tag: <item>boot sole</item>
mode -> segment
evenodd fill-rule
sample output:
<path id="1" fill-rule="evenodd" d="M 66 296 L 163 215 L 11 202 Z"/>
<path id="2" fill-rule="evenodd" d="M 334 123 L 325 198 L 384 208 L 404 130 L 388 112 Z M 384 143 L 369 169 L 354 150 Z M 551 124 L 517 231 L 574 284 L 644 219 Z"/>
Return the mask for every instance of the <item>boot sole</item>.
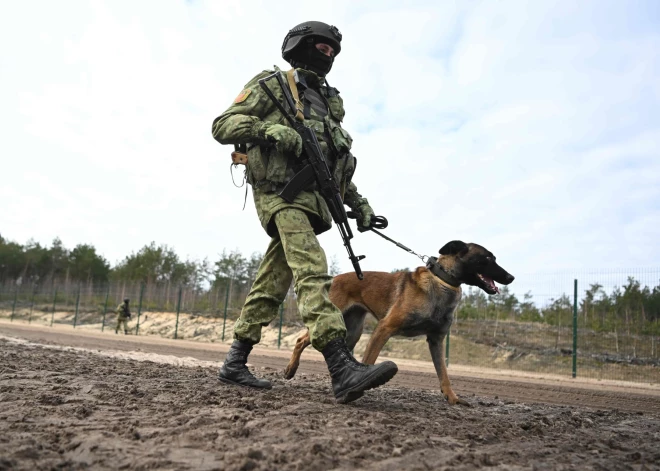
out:
<path id="1" fill-rule="evenodd" d="M 272 384 L 267 387 L 262 387 L 247 385 L 241 383 L 235 382 L 225 378 L 218 376 L 219 381 L 226 384 L 230 385 L 243 387 L 260 390 L 268 390 L 272 389 Z"/>
<path id="2" fill-rule="evenodd" d="M 391 367 L 382 370 L 376 375 L 366 378 L 363 382 L 344 392 L 342 392 L 340 396 L 336 398 L 337 403 L 342 404 L 346 404 L 354 401 L 360 398 L 364 395 L 364 391 L 377 388 L 385 384 L 395 376 L 398 371 L 396 364 L 392 363 Z"/>

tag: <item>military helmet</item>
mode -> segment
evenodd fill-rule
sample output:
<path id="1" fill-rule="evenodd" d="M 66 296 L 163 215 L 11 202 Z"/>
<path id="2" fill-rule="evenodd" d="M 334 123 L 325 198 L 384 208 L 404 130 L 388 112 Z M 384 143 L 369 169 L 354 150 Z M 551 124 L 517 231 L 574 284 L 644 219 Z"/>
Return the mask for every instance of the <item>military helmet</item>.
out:
<path id="1" fill-rule="evenodd" d="M 129 298 L 125 298 L 124 301 L 124 303 L 129 303 Z"/>
<path id="2" fill-rule="evenodd" d="M 342 39 L 342 35 L 338 28 L 322 22 L 314 21 L 309 21 L 300 24 L 291 29 L 287 34 L 282 45 L 282 57 L 289 62 L 291 57 L 291 53 L 301 42 L 304 38 L 321 37 L 324 42 L 333 47 L 335 55 L 339 54 L 341 47 L 340 43 Z"/>

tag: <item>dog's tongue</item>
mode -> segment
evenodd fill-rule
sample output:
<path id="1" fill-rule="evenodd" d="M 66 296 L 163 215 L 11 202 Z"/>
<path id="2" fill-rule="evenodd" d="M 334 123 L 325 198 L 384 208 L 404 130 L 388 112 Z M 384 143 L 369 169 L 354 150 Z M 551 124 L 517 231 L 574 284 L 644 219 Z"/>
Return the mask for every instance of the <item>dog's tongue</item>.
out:
<path id="1" fill-rule="evenodd" d="M 495 290 L 495 292 L 499 294 L 499 289 L 496 285 L 492 279 L 486 276 L 482 275 L 482 279 L 489 285 L 489 287 Z"/>

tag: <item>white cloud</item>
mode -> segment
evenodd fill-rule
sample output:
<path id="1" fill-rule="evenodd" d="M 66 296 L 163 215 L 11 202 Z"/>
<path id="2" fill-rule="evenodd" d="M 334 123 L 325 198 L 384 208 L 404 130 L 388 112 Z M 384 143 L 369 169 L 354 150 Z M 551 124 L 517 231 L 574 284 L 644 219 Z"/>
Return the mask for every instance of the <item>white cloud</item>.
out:
<path id="1" fill-rule="evenodd" d="M 3 235 L 23 241 L 30 237 L 46 243 L 60 235 L 67 245 L 91 241 L 113 262 L 151 240 L 169 244 L 185 255 L 214 258 L 224 248 L 263 252 L 267 244 L 248 195 L 247 209 L 242 213 L 244 191 L 233 187 L 228 174 L 230 148 L 215 144 L 210 135 L 211 124 L 253 75 L 276 64 L 286 67 L 278 53 L 287 28 L 311 18 L 336 24 L 344 34 L 343 49 L 328 80 L 342 92 L 347 110 L 346 127 L 352 134 L 359 163 L 355 181 L 378 213 L 391 219 L 387 234 L 423 253 L 434 254 L 448 240 L 459 238 L 487 245 L 513 274 L 567 268 L 659 265 L 660 160 L 658 156 L 660 84 L 660 38 L 647 17 L 653 4 L 521 2 L 333 2 L 331 12 L 326 5 L 235 1 L 209 2 L 68 2 L 66 9 L 51 2 L 11 4 L 0 17 L 0 87 L 3 177 L 0 225 Z M 416 259 L 372 234 L 359 234 L 355 240 L 356 253 L 368 255 L 363 268 L 381 270 L 417 265 Z M 351 270 L 335 229 L 320 238 L 330 255 L 337 254 L 343 270 Z"/>

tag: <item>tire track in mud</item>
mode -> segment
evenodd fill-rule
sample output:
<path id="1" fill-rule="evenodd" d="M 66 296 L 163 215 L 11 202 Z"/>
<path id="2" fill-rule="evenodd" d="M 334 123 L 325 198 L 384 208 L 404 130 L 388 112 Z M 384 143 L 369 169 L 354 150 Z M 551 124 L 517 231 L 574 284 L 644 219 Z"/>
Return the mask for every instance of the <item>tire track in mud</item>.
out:
<path id="1" fill-rule="evenodd" d="M 637 412 L 660 416 L 660 399 L 651 395 L 596 389 L 579 388 L 561 385 L 551 385 L 500 379 L 472 378 L 465 376 L 451 376 L 454 392 L 470 401 L 472 396 L 497 398 L 501 400 L 551 404 Z M 192 357 L 200 360 L 221 362 L 224 358 L 224 353 L 217 351 L 217 347 L 205 349 L 203 342 L 191 349 L 184 345 L 161 344 L 143 341 L 138 337 L 129 339 L 99 338 L 58 331 L 37 330 L 15 325 L 6 325 L 0 325 L 0 333 L 21 338 L 34 342 L 92 349 L 127 351 L 136 351 L 181 357 Z M 388 383 L 387 387 L 403 387 L 411 389 L 439 390 L 439 382 L 434 374 L 400 369 L 394 379 Z M 250 357 L 250 363 L 257 367 L 264 367 L 283 372 L 288 360 L 281 355 L 271 356 L 255 352 Z M 321 361 L 302 358 L 299 373 L 327 375 L 326 365 Z"/>

